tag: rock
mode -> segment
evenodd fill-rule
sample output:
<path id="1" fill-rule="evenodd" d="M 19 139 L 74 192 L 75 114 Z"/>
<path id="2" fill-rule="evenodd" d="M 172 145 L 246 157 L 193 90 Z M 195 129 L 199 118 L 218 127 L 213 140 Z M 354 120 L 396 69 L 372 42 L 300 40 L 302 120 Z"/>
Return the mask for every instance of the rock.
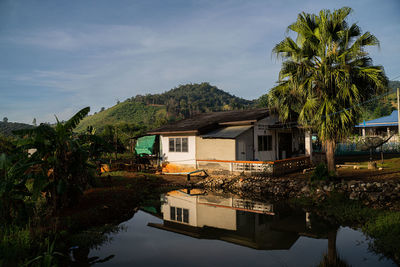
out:
<path id="1" fill-rule="evenodd" d="M 356 192 L 352 192 L 349 196 L 349 197 L 351 200 L 355 200 L 358 199 L 358 194 Z"/>
<path id="2" fill-rule="evenodd" d="M 310 189 L 308 185 L 307 185 L 303 187 L 302 186 L 301 192 L 306 193 L 310 192 Z"/>

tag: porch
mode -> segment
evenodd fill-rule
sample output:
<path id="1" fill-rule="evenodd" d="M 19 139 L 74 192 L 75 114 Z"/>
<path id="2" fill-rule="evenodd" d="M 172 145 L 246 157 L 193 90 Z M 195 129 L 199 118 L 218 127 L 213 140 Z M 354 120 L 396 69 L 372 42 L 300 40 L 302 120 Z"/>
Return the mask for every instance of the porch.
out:
<path id="1" fill-rule="evenodd" d="M 244 172 L 252 174 L 253 173 L 262 173 L 271 175 L 278 176 L 298 171 L 307 168 L 311 165 L 310 156 L 298 156 L 300 157 L 289 158 L 280 160 L 270 161 L 242 161 L 220 160 L 196 160 L 196 168 L 201 169 L 205 169 L 209 172 L 219 172 L 240 173 Z"/>

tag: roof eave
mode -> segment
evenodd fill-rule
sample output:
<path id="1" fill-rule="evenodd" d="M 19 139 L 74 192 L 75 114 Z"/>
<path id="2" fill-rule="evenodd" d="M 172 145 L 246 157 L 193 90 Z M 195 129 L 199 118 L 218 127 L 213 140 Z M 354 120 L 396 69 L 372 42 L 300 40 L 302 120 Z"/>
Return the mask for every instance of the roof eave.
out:
<path id="1" fill-rule="evenodd" d="M 250 125 L 258 121 L 259 120 L 246 120 L 244 121 L 238 121 L 226 122 L 222 122 L 218 124 L 222 126 L 231 125 L 229 126 L 238 125 Z"/>
<path id="2" fill-rule="evenodd" d="M 155 135 L 159 135 L 176 134 L 197 134 L 198 132 L 198 130 L 187 130 L 183 131 L 158 131 L 148 132 L 148 134 Z"/>

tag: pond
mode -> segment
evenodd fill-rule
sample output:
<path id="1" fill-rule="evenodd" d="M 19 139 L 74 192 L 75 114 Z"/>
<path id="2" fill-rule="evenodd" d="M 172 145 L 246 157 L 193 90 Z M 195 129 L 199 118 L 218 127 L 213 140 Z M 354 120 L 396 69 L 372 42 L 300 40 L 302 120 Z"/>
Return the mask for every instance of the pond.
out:
<path id="1" fill-rule="evenodd" d="M 108 242 L 90 250 L 89 257 L 111 258 L 98 266 L 181 266 L 185 265 L 196 266 L 317 266 L 324 262 L 335 262 L 340 266 L 397 266 L 393 261 L 373 252 L 369 248 L 370 240 L 359 230 L 334 224 L 313 214 L 280 202 L 256 201 L 245 199 L 235 195 L 221 194 L 194 189 L 190 190 L 183 189 L 169 192 L 160 196 L 159 204 L 155 206 L 144 206 L 129 220 L 121 224 L 119 232 L 108 234 Z"/>

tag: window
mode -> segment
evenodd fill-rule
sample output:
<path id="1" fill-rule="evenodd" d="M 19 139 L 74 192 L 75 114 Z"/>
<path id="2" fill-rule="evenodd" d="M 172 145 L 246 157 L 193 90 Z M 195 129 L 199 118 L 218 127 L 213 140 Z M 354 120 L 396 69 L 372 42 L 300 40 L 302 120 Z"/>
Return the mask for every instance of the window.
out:
<path id="1" fill-rule="evenodd" d="M 176 220 L 175 211 L 175 207 L 170 207 L 170 220 Z"/>
<path id="2" fill-rule="evenodd" d="M 188 138 L 182 138 L 182 152 L 188 152 Z"/>
<path id="3" fill-rule="evenodd" d="M 181 152 L 181 138 L 176 138 L 175 141 L 175 152 Z"/>
<path id="4" fill-rule="evenodd" d="M 169 138 L 169 152 L 188 152 L 188 139 L 187 137 L 185 138 Z"/>
<path id="5" fill-rule="evenodd" d="M 189 211 L 187 209 L 183 209 L 183 222 L 188 223 L 189 223 Z"/>
<path id="6" fill-rule="evenodd" d="M 176 215 L 177 213 L 176 220 L 178 221 L 182 221 L 182 208 L 176 208 Z"/>
<path id="7" fill-rule="evenodd" d="M 169 138 L 169 152 L 174 152 L 175 150 L 175 138 Z"/>
<path id="8" fill-rule="evenodd" d="M 272 151 L 272 135 L 264 135 L 262 136 L 258 136 L 258 151 Z"/>
<path id="9" fill-rule="evenodd" d="M 174 207 L 170 207 L 170 220 L 187 223 L 189 223 L 189 210 L 187 209 Z"/>

